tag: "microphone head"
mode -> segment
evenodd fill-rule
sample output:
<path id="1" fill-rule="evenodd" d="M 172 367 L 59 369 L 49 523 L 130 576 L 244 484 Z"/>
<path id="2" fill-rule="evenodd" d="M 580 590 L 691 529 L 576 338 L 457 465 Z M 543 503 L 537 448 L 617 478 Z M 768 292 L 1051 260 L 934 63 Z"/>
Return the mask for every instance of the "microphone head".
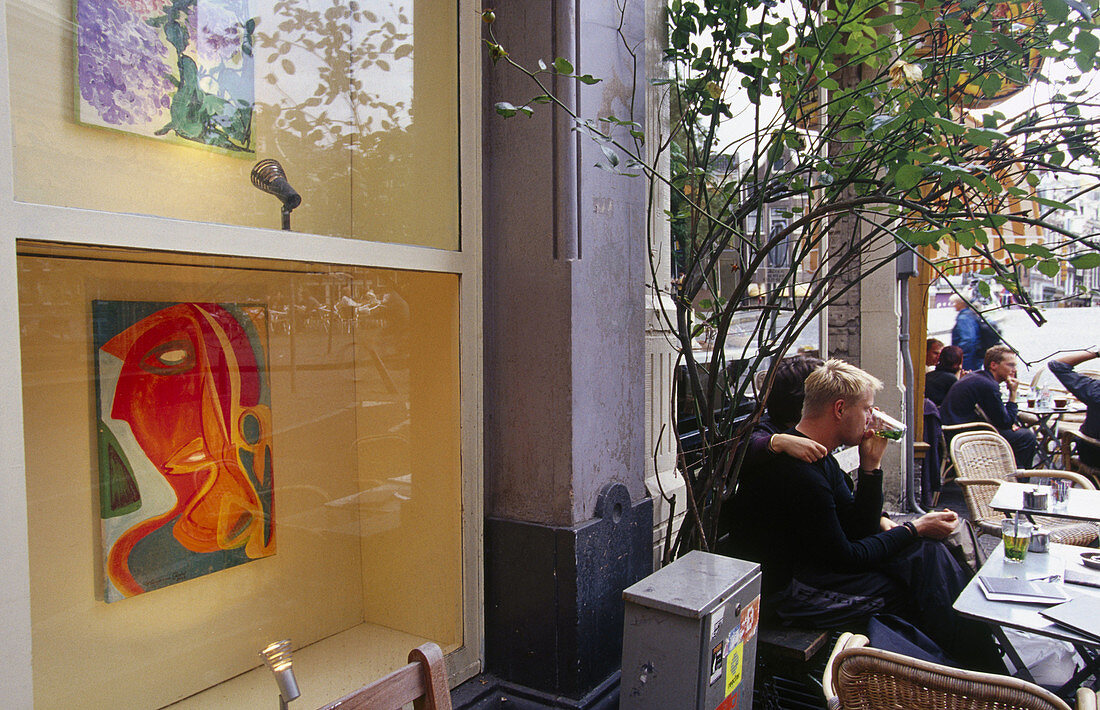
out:
<path id="1" fill-rule="evenodd" d="M 286 209 L 293 210 L 301 204 L 302 198 L 290 185 L 281 164 L 276 160 L 268 158 L 258 161 L 253 167 L 251 173 L 251 181 L 254 186 L 262 191 L 275 196 L 280 199 Z"/>

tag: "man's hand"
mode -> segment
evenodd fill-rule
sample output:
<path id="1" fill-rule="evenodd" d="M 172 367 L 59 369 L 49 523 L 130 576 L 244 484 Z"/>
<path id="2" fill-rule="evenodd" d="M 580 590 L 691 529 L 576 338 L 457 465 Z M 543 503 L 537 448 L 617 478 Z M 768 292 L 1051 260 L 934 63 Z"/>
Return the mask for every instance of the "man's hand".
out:
<path id="1" fill-rule="evenodd" d="M 871 471 L 879 468 L 888 440 L 881 437 L 875 436 L 873 432 L 867 430 L 859 446 L 860 470 Z"/>
<path id="2" fill-rule="evenodd" d="M 815 462 L 828 454 L 828 450 L 821 444 L 809 438 L 780 433 L 772 436 L 769 445 L 772 450 L 778 453 L 783 453 L 800 460 L 811 463 Z"/>
<path id="3" fill-rule="evenodd" d="M 891 519 L 881 515 L 880 520 L 880 529 L 883 531 L 887 531 L 899 525 L 897 523 Z"/>
<path id="4" fill-rule="evenodd" d="M 1009 402 L 1015 401 L 1016 397 L 1016 393 L 1019 385 L 1018 379 L 1014 375 L 1010 375 L 1006 378 L 1005 382 L 1010 395 Z"/>
<path id="5" fill-rule="evenodd" d="M 946 510 L 929 512 L 912 522 L 920 537 L 925 537 L 937 540 L 941 540 L 953 533 L 958 524 L 958 517 L 955 512 Z"/>

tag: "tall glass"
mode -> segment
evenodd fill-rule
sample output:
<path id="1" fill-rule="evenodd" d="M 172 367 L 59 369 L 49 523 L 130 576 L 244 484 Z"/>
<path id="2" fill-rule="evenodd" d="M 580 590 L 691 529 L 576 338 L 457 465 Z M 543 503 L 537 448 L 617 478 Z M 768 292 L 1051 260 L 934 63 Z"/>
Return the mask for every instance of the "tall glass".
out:
<path id="1" fill-rule="evenodd" d="M 1004 557 L 1007 562 L 1014 563 L 1022 562 L 1026 556 L 1030 540 L 1032 526 L 1030 522 L 1014 519 L 1007 519 L 1002 522 L 1002 538 L 1004 545 Z"/>

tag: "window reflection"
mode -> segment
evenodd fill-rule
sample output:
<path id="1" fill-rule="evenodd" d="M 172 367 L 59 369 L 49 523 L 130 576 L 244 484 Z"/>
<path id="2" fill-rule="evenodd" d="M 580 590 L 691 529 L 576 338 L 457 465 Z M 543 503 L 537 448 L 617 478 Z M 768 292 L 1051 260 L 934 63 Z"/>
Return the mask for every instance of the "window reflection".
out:
<path id="1" fill-rule="evenodd" d="M 279 0 L 270 4 L 253 0 L 177 0 L 169 5 L 151 0 L 24 0 L 8 4 L 17 199 L 29 202 L 278 229 L 279 217 L 266 199 L 250 190 L 247 171 L 260 158 L 277 158 L 305 200 L 295 212 L 294 228 L 302 232 L 458 249 L 457 7 L 426 6 L 427 0 Z M 80 170 L 56 171 L 55 165 L 80 165 Z"/>

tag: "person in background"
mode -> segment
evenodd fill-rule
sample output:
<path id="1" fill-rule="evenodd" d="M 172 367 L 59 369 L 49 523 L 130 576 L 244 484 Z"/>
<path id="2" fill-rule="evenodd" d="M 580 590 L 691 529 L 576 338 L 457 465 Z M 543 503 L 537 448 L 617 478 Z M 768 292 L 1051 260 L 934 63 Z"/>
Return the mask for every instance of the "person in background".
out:
<path id="1" fill-rule="evenodd" d="M 944 346 L 943 342 L 936 338 L 928 338 L 926 344 L 926 372 L 931 372 L 937 364 L 942 350 Z"/>
<path id="2" fill-rule="evenodd" d="M 1079 431 L 1087 436 L 1100 439 L 1100 381 L 1093 377 L 1074 371 L 1075 367 L 1084 362 L 1100 357 L 1100 345 L 1083 350 L 1070 352 L 1052 360 L 1048 364 L 1049 369 L 1067 389 L 1071 393 L 1087 405 L 1086 417 Z M 1078 442 L 1077 452 L 1082 463 L 1093 468 L 1100 468 L 1100 449 L 1084 442 Z"/>
<path id="3" fill-rule="evenodd" d="M 1013 450 L 1017 468 L 1031 468 L 1036 450 L 1036 435 L 1031 429 L 1014 427 L 1018 410 L 1015 400 L 1018 387 L 1016 376 L 1016 354 L 1006 345 L 996 345 L 986 351 L 983 370 L 967 375 L 951 386 L 940 408 L 942 422 L 946 425 L 986 421 L 993 425 L 1008 442 Z M 1000 383 L 1006 384 L 1008 391 L 1008 403 L 1001 401 Z"/>
<path id="4" fill-rule="evenodd" d="M 1004 671 L 988 631 L 979 623 L 959 618 L 951 605 L 972 576 L 940 542 L 954 531 L 959 519 L 953 511 L 931 512 L 901 525 L 881 521 L 883 473 L 879 465 L 888 442 L 870 432 L 875 392 L 883 386 L 876 377 L 834 358 L 812 372 L 806 380 L 802 417 L 787 434 L 811 439 L 830 452 L 842 445 L 859 446 L 858 483 L 853 494 L 836 459 L 830 454 L 810 463 L 781 453 L 770 466 L 745 471 L 732 503 L 737 512 L 731 538 L 737 556 L 762 564 L 762 608 L 784 623 L 821 628 L 839 628 L 863 622 L 876 613 L 895 613 L 912 622 L 951 656 L 974 668 Z"/>
<path id="5" fill-rule="evenodd" d="M 925 388 L 925 396 L 938 406 L 942 405 L 949 390 L 958 380 L 962 366 L 963 350 L 957 346 L 945 346 L 940 353 L 938 362 L 934 370 L 926 375 Z"/>
<path id="6" fill-rule="evenodd" d="M 960 348 L 963 352 L 963 369 L 975 371 L 982 367 L 981 343 L 979 320 L 978 316 L 963 297 L 954 293 L 950 298 L 949 302 L 956 311 L 956 319 L 951 336 L 951 344 Z"/>

